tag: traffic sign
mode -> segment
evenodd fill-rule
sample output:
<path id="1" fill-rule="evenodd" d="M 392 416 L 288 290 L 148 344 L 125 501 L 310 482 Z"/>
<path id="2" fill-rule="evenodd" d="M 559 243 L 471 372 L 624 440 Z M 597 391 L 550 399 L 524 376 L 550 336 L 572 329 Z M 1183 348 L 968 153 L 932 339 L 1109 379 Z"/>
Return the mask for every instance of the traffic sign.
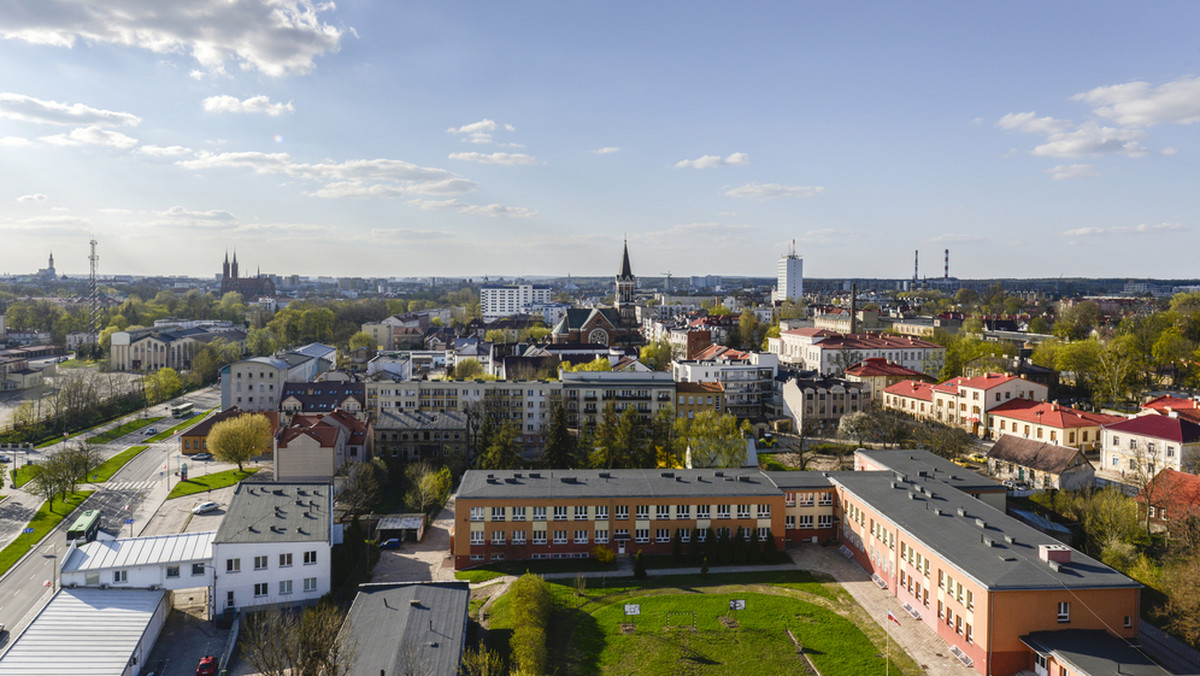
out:
<path id="1" fill-rule="evenodd" d="M 624 604 L 624 615 L 640 615 L 640 604 Z"/>
<path id="2" fill-rule="evenodd" d="M 130 518 L 124 519 L 124 523 L 128 525 L 132 525 L 134 523 L 134 519 Z"/>
<path id="3" fill-rule="evenodd" d="M 30 534 L 34 533 L 34 528 L 28 527 L 23 529 L 23 534 Z"/>
<path id="4" fill-rule="evenodd" d="M 744 610 L 747 602 L 743 599 L 731 599 L 729 602 L 729 610 Z"/>

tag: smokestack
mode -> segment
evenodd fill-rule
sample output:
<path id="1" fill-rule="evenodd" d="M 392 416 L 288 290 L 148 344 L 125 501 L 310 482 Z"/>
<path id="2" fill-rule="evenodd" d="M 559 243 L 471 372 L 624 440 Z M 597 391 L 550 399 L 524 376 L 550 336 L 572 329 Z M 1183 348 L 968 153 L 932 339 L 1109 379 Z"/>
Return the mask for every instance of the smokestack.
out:
<path id="1" fill-rule="evenodd" d="M 945 258 L 944 277 L 944 281 L 948 281 L 949 277 L 949 249 L 947 248 L 944 252 Z"/>
<path id="2" fill-rule="evenodd" d="M 857 333 L 857 306 L 856 302 L 857 298 L 857 287 L 856 283 L 852 282 L 851 289 L 850 312 L 850 335 Z"/>
<path id="3" fill-rule="evenodd" d="M 913 281 L 914 285 L 918 282 L 919 268 L 919 250 L 914 250 L 914 272 Z"/>

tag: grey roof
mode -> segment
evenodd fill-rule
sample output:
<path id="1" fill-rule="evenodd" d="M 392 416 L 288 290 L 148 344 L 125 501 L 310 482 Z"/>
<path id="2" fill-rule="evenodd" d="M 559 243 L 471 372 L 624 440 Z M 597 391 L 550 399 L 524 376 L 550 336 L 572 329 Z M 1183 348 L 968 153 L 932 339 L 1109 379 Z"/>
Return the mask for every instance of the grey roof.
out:
<path id="1" fill-rule="evenodd" d="M 343 632 L 348 633 L 355 648 L 354 672 L 360 674 L 387 674 L 420 673 L 429 676 L 456 676 L 460 665 L 465 639 L 470 591 L 467 582 L 446 582 L 442 583 L 381 583 L 360 585 L 343 627 Z"/>
<path id="2" fill-rule="evenodd" d="M 613 470 L 543 470 L 539 471 L 471 470 L 464 473 L 457 499 L 550 498 L 669 497 L 746 497 L 779 495 L 779 489 L 761 472 L 755 469 L 678 469 L 674 470 L 644 469 Z"/>
<path id="3" fill-rule="evenodd" d="M 1013 463 L 1036 470 L 1058 474 L 1070 469 L 1075 458 L 1083 455 L 1077 449 L 1006 434 L 1000 437 L 988 452 L 986 457 Z"/>
<path id="4" fill-rule="evenodd" d="M 213 541 L 213 544 L 265 542 L 327 542 L 330 537 L 331 509 L 331 487 L 324 483 L 266 483 L 244 482 L 238 486 Z"/>
<path id="5" fill-rule="evenodd" d="M 381 517 L 376 526 L 377 530 L 395 530 L 420 529 L 425 519 L 425 515 L 420 513 L 412 513 L 408 514 L 392 514 Z"/>
<path id="6" fill-rule="evenodd" d="M 357 382 L 284 382 L 280 394 L 280 402 L 292 397 L 299 401 L 302 411 L 330 411 L 340 407 L 342 403 L 351 398 L 355 399 L 361 407 L 365 405 L 365 383 Z"/>
<path id="7" fill-rule="evenodd" d="M 884 472 L 841 473 L 831 480 L 889 519 L 911 537 L 942 556 L 961 572 L 991 590 L 1140 587 L 1139 583 L 1077 550 L 1071 550 L 1071 563 L 1060 565 L 1058 571 L 1039 559 L 1038 547 L 1042 544 L 1062 546 L 1060 541 L 1012 518 L 995 508 L 934 478 L 915 475 Z"/>
<path id="8" fill-rule="evenodd" d="M 804 471 L 768 471 L 762 473 L 767 477 L 781 490 L 787 490 L 810 489 L 815 490 L 832 488 L 833 485 L 829 477 L 849 472 L 836 471 L 832 472 Z"/>
<path id="9" fill-rule="evenodd" d="M 212 542 L 216 532 L 202 532 L 119 539 L 102 541 L 98 540 L 84 544 L 71 552 L 63 563 L 62 572 L 93 570 L 205 560 L 212 559 Z"/>
<path id="10" fill-rule="evenodd" d="M 1170 672 L 1159 666 L 1144 653 L 1127 640 L 1115 637 L 1102 630 L 1070 629 L 1066 630 L 1033 632 L 1020 638 L 1024 643 L 1037 652 L 1054 655 L 1055 659 L 1071 667 L 1073 672 L 1090 676 L 1168 676 Z"/>
<path id="11" fill-rule="evenodd" d="M 463 413 L 447 411 L 391 410 L 385 409 L 380 411 L 378 418 L 374 425 L 375 430 L 422 430 L 467 429 L 467 416 Z"/>
<path id="12" fill-rule="evenodd" d="M 240 364 L 251 363 L 265 365 L 280 370 L 285 370 L 289 368 L 289 363 L 281 359 L 273 357 L 251 357 L 236 363 Z"/>
<path id="13" fill-rule="evenodd" d="M 60 589 L 0 658 L 0 672 L 8 676 L 44 676 L 50 674 L 69 674 L 107 676 L 123 674 L 131 659 L 138 654 L 139 647 L 159 605 L 164 602 L 165 590 L 106 589 Z"/>
<path id="14" fill-rule="evenodd" d="M 947 459 L 925 450 L 913 449 L 900 449 L 880 450 L 858 449 L 855 454 L 860 454 L 893 471 L 915 476 L 924 471 L 944 483 L 964 491 L 1005 491 L 1003 485 L 991 479 L 956 464 Z"/>
<path id="15" fill-rule="evenodd" d="M 618 386 L 625 385 L 667 386 L 674 383 L 672 374 L 661 372 L 566 372 L 561 375 L 562 382 L 566 385 Z"/>

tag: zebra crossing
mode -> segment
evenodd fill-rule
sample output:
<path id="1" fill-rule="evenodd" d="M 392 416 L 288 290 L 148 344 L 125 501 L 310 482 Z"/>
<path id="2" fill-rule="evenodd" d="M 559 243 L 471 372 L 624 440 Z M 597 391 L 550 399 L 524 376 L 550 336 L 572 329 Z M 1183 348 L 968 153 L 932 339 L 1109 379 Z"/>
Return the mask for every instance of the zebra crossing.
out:
<path id="1" fill-rule="evenodd" d="M 107 489 L 120 491 L 129 490 L 139 490 L 143 491 L 153 489 L 154 487 L 162 485 L 162 480 L 145 480 L 141 481 L 110 481 L 103 484 Z"/>

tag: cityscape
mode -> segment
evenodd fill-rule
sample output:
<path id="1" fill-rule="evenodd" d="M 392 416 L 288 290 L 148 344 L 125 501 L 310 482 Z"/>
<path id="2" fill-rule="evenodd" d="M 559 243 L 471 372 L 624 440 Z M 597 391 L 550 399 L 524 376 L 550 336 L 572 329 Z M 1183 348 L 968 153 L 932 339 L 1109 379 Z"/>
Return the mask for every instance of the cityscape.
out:
<path id="1" fill-rule="evenodd" d="M 1193 171 L 1200 103 L 1194 4 L 1057 6 L 820 5 L 340 4 L 295 0 L 203 0 L 187 5 L 85 0 L 17 0 L 0 8 L 0 105 L 0 421 L 0 674 L 416 676 L 897 674 L 1051 676 L 1200 674 L 1200 278 L 1195 263 Z"/>

